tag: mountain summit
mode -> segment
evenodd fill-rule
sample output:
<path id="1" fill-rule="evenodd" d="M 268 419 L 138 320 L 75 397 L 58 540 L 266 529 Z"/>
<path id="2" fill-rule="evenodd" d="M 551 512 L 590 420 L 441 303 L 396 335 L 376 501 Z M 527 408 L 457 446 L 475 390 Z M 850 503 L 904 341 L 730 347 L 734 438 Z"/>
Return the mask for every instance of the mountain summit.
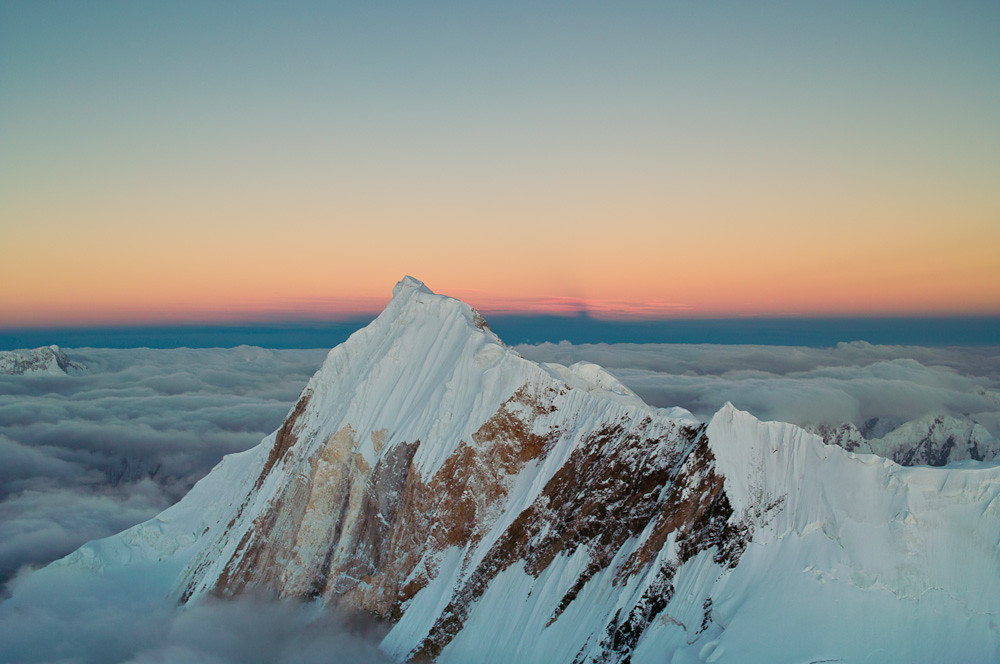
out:
<path id="1" fill-rule="evenodd" d="M 652 409 L 598 365 L 535 364 L 503 344 L 475 310 L 408 277 L 398 283 L 383 314 L 330 352 L 279 429 L 253 449 L 227 457 L 176 506 L 117 536 L 90 543 L 37 575 L 71 568 L 96 574 L 126 567 L 145 578 L 151 592 L 173 593 L 182 603 L 260 592 L 359 609 L 383 621 L 388 630 L 380 648 L 399 661 L 583 663 L 587 662 L 996 661 L 1000 646 L 996 615 L 1000 614 L 1000 467 L 990 464 L 954 469 L 906 468 L 874 455 L 854 455 L 790 424 L 761 422 L 728 404 L 706 424 L 682 409 Z"/>

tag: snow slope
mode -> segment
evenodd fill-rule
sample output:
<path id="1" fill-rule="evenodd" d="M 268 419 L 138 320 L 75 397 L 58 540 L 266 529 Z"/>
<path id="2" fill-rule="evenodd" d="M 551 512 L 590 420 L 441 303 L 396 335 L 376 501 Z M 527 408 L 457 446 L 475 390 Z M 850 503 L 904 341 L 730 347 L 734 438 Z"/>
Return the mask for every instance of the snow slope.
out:
<path id="1" fill-rule="evenodd" d="M 363 609 L 391 625 L 381 647 L 398 660 L 453 662 L 624 662 L 997 661 L 1000 657 L 1000 500 L 1000 466 L 983 463 L 951 468 L 905 468 L 878 456 L 852 454 L 790 424 L 762 422 L 728 405 L 704 425 L 682 409 L 652 409 L 597 365 L 538 365 L 502 344 L 475 310 L 406 277 L 380 318 L 331 351 L 280 429 L 252 450 L 228 457 L 177 504 L 157 517 L 113 537 L 93 542 L 35 575 L 141 573 L 148 592 L 171 593 L 183 602 L 259 591 Z M 16 592 L 31 593 L 31 577 Z"/>

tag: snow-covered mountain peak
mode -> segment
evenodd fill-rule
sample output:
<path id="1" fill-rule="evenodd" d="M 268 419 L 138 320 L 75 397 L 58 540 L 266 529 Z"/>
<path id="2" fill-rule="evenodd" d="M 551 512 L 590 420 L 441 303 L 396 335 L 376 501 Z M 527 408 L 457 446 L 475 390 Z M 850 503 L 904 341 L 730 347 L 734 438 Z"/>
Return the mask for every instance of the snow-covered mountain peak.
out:
<path id="1" fill-rule="evenodd" d="M 54 376 L 63 375 L 77 371 L 83 368 L 69 359 L 65 352 L 56 345 L 51 345 L 34 349 L 7 351 L 0 351 L 0 374 L 17 375 L 47 375 Z"/>
<path id="2" fill-rule="evenodd" d="M 394 287 L 392 292 L 394 297 L 407 294 L 412 291 L 423 292 L 429 294 L 435 294 L 421 281 L 411 276 L 407 275 L 402 278 Z"/>
<path id="3" fill-rule="evenodd" d="M 468 304 L 434 293 L 414 278 L 404 278 L 381 316 L 330 352 L 279 429 L 255 448 L 226 458 L 179 503 L 151 521 L 82 548 L 58 564 L 98 572 L 127 565 L 187 602 L 259 592 L 349 606 L 376 616 L 389 629 L 380 647 L 398 662 L 572 664 L 651 664 L 666 661 L 884 661 L 876 647 L 895 661 L 997 661 L 1000 605 L 1000 464 L 966 469 L 903 468 L 889 460 L 823 445 L 820 437 L 788 423 L 762 422 L 728 402 L 706 426 L 681 409 L 652 409 L 597 364 L 536 365 L 503 344 Z M 789 638 L 765 638 L 789 623 L 797 626 Z"/>
<path id="4" fill-rule="evenodd" d="M 429 326 L 439 324 L 443 327 L 455 323 L 464 323 L 467 327 L 485 333 L 494 342 L 500 341 L 491 331 L 480 313 L 466 303 L 448 296 L 435 293 L 421 281 L 411 276 L 406 276 L 394 286 L 392 299 L 370 327 L 380 328 L 388 325 L 400 333 L 406 325 L 411 327 L 407 334 L 411 333 L 414 322 Z"/>
<path id="5" fill-rule="evenodd" d="M 906 466 L 919 465 L 944 466 L 954 462 L 971 459 L 977 461 L 992 460 L 1000 456 L 1000 442 L 982 425 L 969 416 L 957 416 L 940 413 L 928 413 L 893 428 L 880 437 L 868 437 L 854 425 L 848 423 L 837 427 L 823 426 L 814 428 L 827 444 L 837 445 L 849 451 L 876 454 Z"/>
<path id="6" fill-rule="evenodd" d="M 303 433 L 295 438 L 312 441 L 295 451 L 306 459 L 346 426 L 352 430 L 355 441 L 351 452 L 358 452 L 369 465 L 397 444 L 422 441 L 420 459 L 427 464 L 426 472 L 433 472 L 461 439 L 467 440 L 490 415 L 487 411 L 504 394 L 508 395 L 529 380 L 529 374 L 542 375 L 541 369 L 501 343 L 476 310 L 461 301 L 435 293 L 410 276 L 397 283 L 394 295 L 384 310 L 373 322 L 330 351 L 322 367 L 309 381 L 296 406 L 290 426 Z"/>

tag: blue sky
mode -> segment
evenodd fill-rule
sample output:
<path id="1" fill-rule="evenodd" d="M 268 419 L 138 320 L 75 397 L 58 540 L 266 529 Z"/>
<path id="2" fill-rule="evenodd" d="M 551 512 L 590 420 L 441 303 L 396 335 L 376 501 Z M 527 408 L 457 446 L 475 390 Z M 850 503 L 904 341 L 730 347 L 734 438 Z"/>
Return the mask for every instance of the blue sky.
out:
<path id="1" fill-rule="evenodd" d="M 374 313 L 402 274 L 415 274 L 440 293 L 473 292 L 472 304 L 488 312 L 499 299 L 521 311 L 561 297 L 624 316 L 650 310 L 690 316 L 998 314 L 1000 304 L 1000 39 L 1000 6 L 995 2 L 641 2 L 607 3 L 66 2 L 0 1 L 0 272 L 0 326 L 193 322 L 297 316 L 304 301 L 316 317 Z"/>

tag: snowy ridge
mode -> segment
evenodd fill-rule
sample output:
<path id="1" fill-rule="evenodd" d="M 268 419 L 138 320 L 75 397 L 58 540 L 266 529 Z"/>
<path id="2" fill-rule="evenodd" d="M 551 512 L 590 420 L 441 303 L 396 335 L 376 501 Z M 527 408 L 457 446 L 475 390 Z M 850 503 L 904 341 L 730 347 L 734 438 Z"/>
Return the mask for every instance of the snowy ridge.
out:
<path id="1" fill-rule="evenodd" d="M 782 500 L 782 509 L 774 511 L 719 595 L 739 594 L 740 610 L 723 620 L 729 624 L 720 642 L 747 655 L 746 661 L 764 661 L 769 654 L 779 661 L 818 659 L 823 653 L 856 662 L 881 652 L 875 661 L 939 661 L 961 651 L 963 661 L 995 661 L 998 653 L 996 615 L 1000 593 L 1000 468 L 995 463 L 960 469 L 907 468 L 875 455 L 857 455 L 820 443 L 819 438 L 789 424 L 762 422 L 729 406 L 715 416 L 707 429 L 734 504 L 744 504 L 764 491 L 766 500 Z M 765 627 L 765 617 L 779 611 L 795 617 L 811 637 L 751 647 L 750 634 Z M 823 628 L 833 619 L 839 631 L 862 637 L 854 641 Z M 762 578 L 772 587 L 760 588 Z"/>
<path id="2" fill-rule="evenodd" d="M 597 365 L 535 365 L 502 344 L 475 310 L 406 277 L 381 316 L 330 352 L 280 429 L 252 450 L 228 457 L 179 503 L 157 517 L 114 537 L 90 543 L 37 575 L 70 568 L 101 574 L 132 567 L 150 580 L 151 592 L 170 592 L 184 602 L 256 591 L 362 608 L 391 626 L 381 648 L 400 661 L 581 663 L 586 662 L 996 661 L 1000 655 L 1000 500 L 1000 466 L 985 463 L 953 468 L 904 468 L 887 459 L 824 445 L 820 437 L 788 424 L 761 421 L 728 405 L 704 425 L 682 409 L 652 409 Z"/>
<path id="3" fill-rule="evenodd" d="M 816 430 L 826 443 L 838 445 L 849 451 L 874 454 L 891 459 L 902 465 L 921 465 L 944 466 L 957 461 L 970 460 L 979 461 L 996 459 L 1000 454 L 1000 442 L 983 426 L 969 417 L 929 414 L 894 428 L 880 437 L 866 437 L 864 433 L 850 424 L 833 427 L 821 427 Z"/>
<path id="4" fill-rule="evenodd" d="M 64 375 L 83 369 L 80 365 L 71 362 L 64 352 L 55 345 L 28 350 L 0 351 L 0 374 L 33 376 L 34 375 Z"/>

